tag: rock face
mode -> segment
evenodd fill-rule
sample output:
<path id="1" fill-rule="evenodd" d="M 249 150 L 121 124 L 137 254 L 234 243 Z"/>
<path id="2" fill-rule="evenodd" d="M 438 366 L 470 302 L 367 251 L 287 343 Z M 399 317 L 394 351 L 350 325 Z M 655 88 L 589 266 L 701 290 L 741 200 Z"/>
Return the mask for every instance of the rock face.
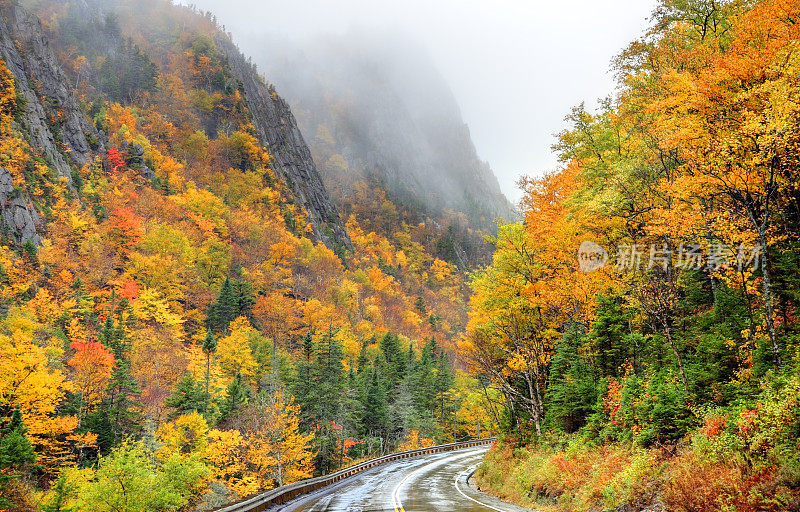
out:
<path id="1" fill-rule="evenodd" d="M 3 231 L 16 245 L 20 246 L 30 241 L 38 245 L 42 239 L 37 230 L 40 220 L 36 211 L 31 207 L 29 198 L 15 189 L 10 171 L 4 168 L 0 168 L 0 215 Z"/>
<path id="2" fill-rule="evenodd" d="M 331 189 L 347 188 L 354 175 L 360 173 L 364 179 L 375 179 L 384 186 L 393 198 L 405 206 L 435 217 L 447 209 L 465 213 L 473 227 L 493 229 L 495 217 L 513 221 L 517 214 L 502 192 L 489 164 L 480 159 L 456 101 L 449 87 L 425 52 L 400 36 L 352 31 L 341 35 L 294 41 L 269 37 L 249 41 L 247 46 L 262 69 L 270 76 L 298 114 L 301 129 L 310 140 L 325 180 Z M 329 165 L 324 162 L 333 154 L 342 157 L 347 165 Z"/>
<path id="3" fill-rule="evenodd" d="M 227 34 L 221 31 L 216 34 L 215 43 L 220 51 L 225 55 L 230 71 L 240 84 L 254 125 L 258 131 L 261 144 L 265 146 L 274 158 L 273 167 L 282 177 L 290 188 L 295 202 L 306 210 L 316 237 L 331 248 L 340 247 L 351 248 L 351 242 L 329 193 L 324 184 L 293 114 L 288 105 L 262 78 L 251 62 L 247 60 Z M 76 0 L 71 5 L 87 22 L 100 20 L 124 3 L 117 0 Z M 143 168 L 144 177 L 149 177 L 152 171 Z"/>
<path id="4" fill-rule="evenodd" d="M 103 135 L 96 130 L 81 110 L 77 101 L 68 87 L 69 83 L 45 37 L 39 19 L 23 8 L 4 2 L 0 6 L 0 55 L 15 78 L 18 92 L 24 99 L 24 112 L 21 117 L 24 131 L 28 134 L 32 146 L 43 154 L 53 168 L 61 175 L 70 179 L 72 171 L 70 163 L 80 167 L 91 160 L 93 151 L 103 151 Z"/>
<path id="5" fill-rule="evenodd" d="M 279 172 L 289 185 L 296 201 L 305 207 L 318 238 L 331 247 L 337 245 L 351 248 L 351 243 L 337 210 L 326 188 L 292 112 L 286 101 L 277 94 L 272 86 L 265 83 L 252 63 L 247 60 L 227 36 L 220 34 L 215 43 L 226 56 L 232 73 L 242 84 L 246 101 L 254 124 L 260 134 L 260 140 L 274 158 L 273 168 Z"/>
<path id="6" fill-rule="evenodd" d="M 22 110 L 17 118 L 18 126 L 33 147 L 59 175 L 71 181 L 73 168 L 82 166 L 91 160 L 95 151 L 104 151 L 104 135 L 98 132 L 86 117 L 69 87 L 69 83 L 45 36 L 39 19 L 23 8 L 8 2 L 1 2 L 0 7 L 0 57 L 13 75 L 18 96 L 17 108 Z M 0 167 L 0 224 L 4 236 L 15 245 L 21 246 L 28 242 L 39 244 L 42 238 L 37 230 L 42 227 L 41 219 L 20 183 L 14 184 L 11 171 Z"/>

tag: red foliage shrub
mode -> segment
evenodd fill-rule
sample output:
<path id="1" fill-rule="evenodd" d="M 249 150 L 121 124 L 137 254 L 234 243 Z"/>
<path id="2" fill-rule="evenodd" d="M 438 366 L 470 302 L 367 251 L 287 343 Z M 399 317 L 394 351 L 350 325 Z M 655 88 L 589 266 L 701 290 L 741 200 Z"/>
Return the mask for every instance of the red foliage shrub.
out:
<path id="1" fill-rule="evenodd" d="M 116 148 L 110 148 L 107 152 L 107 157 L 110 164 L 114 172 L 118 172 L 126 165 L 126 161 L 121 151 Z"/>
<path id="2" fill-rule="evenodd" d="M 727 420 L 725 417 L 719 416 L 717 417 L 707 418 L 704 424 L 701 428 L 701 432 L 706 436 L 713 439 L 718 438 L 725 429 L 727 425 Z"/>
<path id="3" fill-rule="evenodd" d="M 740 512 L 781 512 L 789 510 L 781 499 L 776 499 L 777 489 L 776 466 L 768 465 L 758 469 L 752 469 L 732 461 L 712 462 L 703 460 L 695 454 L 688 453 L 672 460 L 667 471 L 662 496 L 662 500 L 668 510 L 676 512 L 725 512 L 733 510 Z"/>

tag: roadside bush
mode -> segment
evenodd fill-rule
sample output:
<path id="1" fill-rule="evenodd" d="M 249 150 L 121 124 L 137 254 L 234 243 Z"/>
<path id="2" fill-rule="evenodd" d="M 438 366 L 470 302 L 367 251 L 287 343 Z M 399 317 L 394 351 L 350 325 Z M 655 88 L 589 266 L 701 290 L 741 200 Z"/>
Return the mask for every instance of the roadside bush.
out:
<path id="1" fill-rule="evenodd" d="M 667 469 L 664 487 L 662 493 L 662 499 L 667 509 L 676 512 L 710 512 L 728 510 L 724 507 L 732 501 L 732 497 L 741 494 L 740 486 L 743 480 L 743 474 L 738 464 L 732 464 L 728 465 L 705 461 L 694 453 L 687 456 L 674 458 Z"/>
<path id="2" fill-rule="evenodd" d="M 584 444 L 575 439 L 572 444 L 564 447 L 543 444 L 535 447 L 512 450 L 507 445 L 499 445 L 491 451 L 476 474 L 480 486 L 488 488 L 499 497 L 527 505 L 554 506 L 563 511 L 614 510 L 626 507 L 636 509 L 644 508 L 655 501 L 658 489 L 656 484 L 663 470 L 663 463 L 656 452 L 651 452 L 638 448 L 612 445 L 599 447 Z"/>

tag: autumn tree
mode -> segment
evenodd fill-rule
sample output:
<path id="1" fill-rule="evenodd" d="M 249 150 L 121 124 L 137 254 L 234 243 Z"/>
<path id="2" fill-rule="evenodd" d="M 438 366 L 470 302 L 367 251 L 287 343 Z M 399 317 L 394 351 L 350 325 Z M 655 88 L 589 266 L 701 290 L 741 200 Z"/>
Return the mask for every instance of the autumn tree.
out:
<path id="1" fill-rule="evenodd" d="M 241 431 L 245 432 L 248 445 L 247 459 L 263 490 L 283 485 L 312 476 L 314 455 L 312 449 L 313 434 L 303 434 L 300 430 L 299 409 L 290 398 L 285 398 L 281 391 L 273 395 L 259 394 L 237 417 L 234 423 L 238 425 Z"/>
<path id="2" fill-rule="evenodd" d="M 88 341 L 89 342 L 74 342 L 70 345 L 75 351 L 75 355 L 68 361 L 68 365 L 74 369 L 74 380 L 80 390 L 82 400 L 88 407 L 92 407 L 102 399 L 115 365 L 115 359 L 113 353 L 101 343 Z"/>
<path id="3" fill-rule="evenodd" d="M 476 371 L 490 375 L 506 396 L 533 418 L 537 434 L 541 434 L 544 411 L 544 396 L 547 384 L 547 372 L 553 349 L 554 334 L 544 315 L 546 304 L 537 303 L 535 286 L 538 270 L 531 242 L 522 225 L 506 225 L 501 228 L 497 241 L 498 250 L 494 257 L 494 265 L 477 275 L 472 283 L 474 293 L 471 303 L 473 310 L 467 339 L 464 345 L 465 356 Z"/>
<path id="4" fill-rule="evenodd" d="M 0 324 L 0 407 L 8 411 L 18 410 L 27 429 L 26 436 L 37 451 L 39 464 L 44 466 L 45 471 L 53 473 L 62 465 L 70 462 L 73 455 L 71 448 L 74 442 L 82 438 L 73 434 L 79 423 L 75 416 L 60 416 L 56 414 L 56 408 L 72 385 L 59 370 L 50 367 L 46 350 L 34 343 L 34 334 L 38 324 L 24 311 L 17 309 L 11 311 Z"/>
<path id="5" fill-rule="evenodd" d="M 75 475 L 79 479 L 75 486 L 75 497 L 71 501 L 81 509 L 88 509 L 100 511 L 141 512 L 148 510 L 166 510 L 179 508 L 187 505 L 192 499 L 201 483 L 207 478 L 208 470 L 201 462 L 192 457 L 182 457 L 176 453 L 160 462 L 140 444 L 132 443 L 124 443 L 117 447 L 107 456 L 100 459 L 97 468 L 89 478 L 83 475 Z"/>
<path id="6" fill-rule="evenodd" d="M 250 340 L 258 334 L 245 317 L 237 317 L 230 325 L 230 334 L 220 339 L 217 344 L 216 355 L 216 362 L 220 368 L 227 382 L 238 374 L 247 379 L 251 380 L 256 376 L 257 363 L 252 354 Z"/>

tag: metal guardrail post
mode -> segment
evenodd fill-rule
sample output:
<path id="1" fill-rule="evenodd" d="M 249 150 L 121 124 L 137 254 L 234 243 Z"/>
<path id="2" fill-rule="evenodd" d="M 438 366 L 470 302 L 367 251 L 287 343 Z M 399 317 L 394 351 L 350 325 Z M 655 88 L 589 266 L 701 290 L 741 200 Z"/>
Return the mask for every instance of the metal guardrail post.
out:
<path id="1" fill-rule="evenodd" d="M 249 497 L 236 503 L 215 509 L 211 512 L 262 512 L 275 505 L 282 504 L 301 495 L 314 491 L 378 465 L 382 463 L 426 454 L 450 451 L 493 443 L 497 438 L 488 438 L 423 448 L 390 454 L 367 461 L 331 474 L 300 481 Z"/>

